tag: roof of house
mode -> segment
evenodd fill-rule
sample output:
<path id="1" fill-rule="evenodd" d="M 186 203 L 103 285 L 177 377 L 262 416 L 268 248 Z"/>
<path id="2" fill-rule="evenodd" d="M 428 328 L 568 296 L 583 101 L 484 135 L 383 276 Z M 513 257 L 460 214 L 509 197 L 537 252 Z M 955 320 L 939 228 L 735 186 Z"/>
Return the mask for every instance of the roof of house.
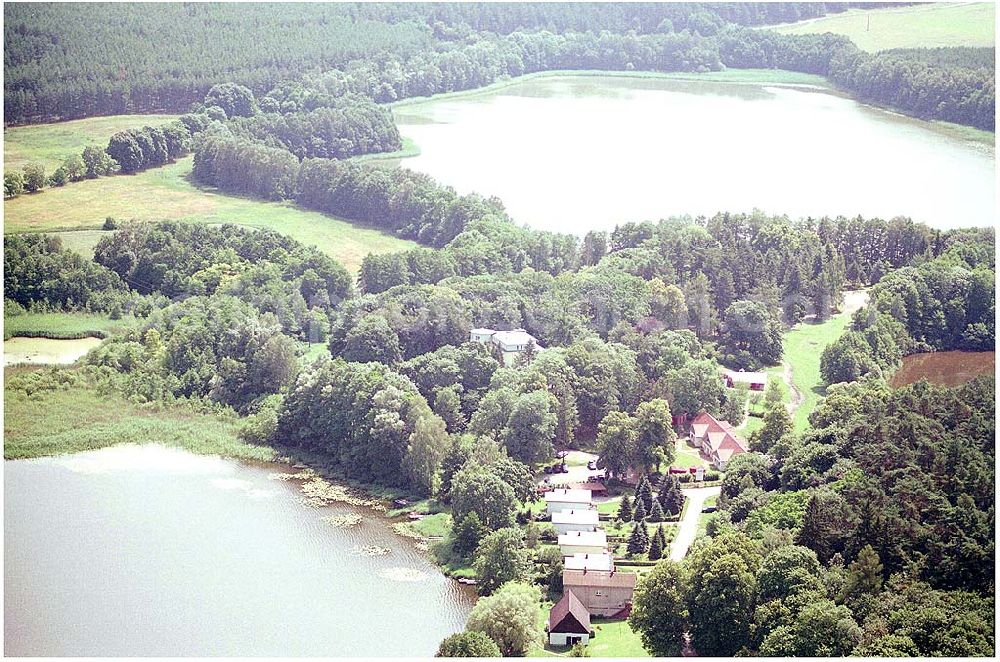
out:
<path id="1" fill-rule="evenodd" d="M 557 488 L 545 493 L 544 498 L 545 502 L 573 503 L 590 504 L 592 501 L 592 496 L 590 490 L 578 489 L 571 489 Z"/>
<path id="2" fill-rule="evenodd" d="M 570 591 L 565 591 L 563 596 L 551 609 L 548 623 L 550 632 L 581 632 L 590 632 L 590 613 L 577 596 Z M 574 627 L 573 619 L 577 622 Z"/>
<path id="3" fill-rule="evenodd" d="M 637 575 L 633 573 L 626 573 L 614 570 L 610 571 L 564 570 L 563 575 L 563 584 L 567 587 L 577 586 L 584 587 L 631 588 L 636 587 Z"/>
<path id="4" fill-rule="evenodd" d="M 493 338 L 494 342 L 499 344 L 503 347 L 507 347 L 524 346 L 533 343 L 537 346 L 537 342 L 535 338 L 523 330 L 515 330 L 511 331 L 498 331 L 493 334 Z"/>
<path id="5" fill-rule="evenodd" d="M 607 536 L 606 532 L 602 530 L 596 531 L 575 531 L 564 534 L 558 536 L 558 544 L 561 546 L 591 546 L 595 547 L 606 548 L 607 544 Z"/>
<path id="6" fill-rule="evenodd" d="M 586 568 L 591 571 L 601 570 L 608 571 L 614 569 L 613 557 L 609 554 L 605 553 L 576 553 L 571 556 L 567 556 L 564 560 L 564 569 L 571 570 L 582 570 Z"/>
<path id="7" fill-rule="evenodd" d="M 602 493 L 607 492 L 607 488 L 603 482 L 599 481 L 571 483 L 570 488 L 586 491 Z"/>
<path id="8" fill-rule="evenodd" d="M 767 382 L 767 372 L 749 372 L 741 370 L 737 371 L 731 370 L 726 370 L 724 374 L 734 382 L 742 382 L 754 384 L 758 383 L 762 384 Z"/>
<path id="9" fill-rule="evenodd" d="M 484 335 L 493 335 L 495 332 L 495 330 L 488 328 L 476 328 L 471 330 L 471 334 Z"/>
<path id="10" fill-rule="evenodd" d="M 551 517 L 552 524 L 585 524 L 596 525 L 600 519 L 597 510 L 591 509 L 577 509 L 575 510 L 565 510 L 554 512 Z"/>

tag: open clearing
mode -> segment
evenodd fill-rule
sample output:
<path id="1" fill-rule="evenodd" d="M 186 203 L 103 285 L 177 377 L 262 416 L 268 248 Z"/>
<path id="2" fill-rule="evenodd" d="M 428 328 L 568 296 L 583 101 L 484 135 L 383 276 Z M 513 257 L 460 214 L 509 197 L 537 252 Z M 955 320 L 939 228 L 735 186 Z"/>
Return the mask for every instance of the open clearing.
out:
<path id="1" fill-rule="evenodd" d="M 365 254 L 403 251 L 415 247 L 416 243 L 386 234 L 376 229 L 361 226 L 286 202 L 268 202 L 222 194 L 213 189 L 196 186 L 189 178 L 194 157 L 187 157 L 172 164 L 131 176 L 121 175 L 84 181 L 5 201 L 4 232 L 40 232 L 95 230 L 101 227 L 107 216 L 120 220 L 177 220 L 207 224 L 230 223 L 277 231 L 306 244 L 315 246 L 341 263 L 349 270 L 356 273 Z M 100 233 L 81 235 L 67 235 L 67 248 L 78 248 L 83 255 L 90 256 Z"/>
<path id="2" fill-rule="evenodd" d="M 867 10 L 853 9 L 843 13 L 777 27 L 777 31 L 786 34 L 833 33 L 847 35 L 862 49 L 871 52 L 895 48 L 970 46 L 995 46 L 995 6 L 991 3 L 935 4 Z"/>
<path id="3" fill-rule="evenodd" d="M 64 122 L 4 128 L 4 170 L 8 171 L 22 167 L 29 162 L 40 162 L 49 174 L 69 156 L 81 153 L 85 147 L 94 144 L 105 147 L 113 134 L 119 131 L 147 126 L 157 126 L 176 119 L 179 115 L 120 115 L 82 119 Z"/>

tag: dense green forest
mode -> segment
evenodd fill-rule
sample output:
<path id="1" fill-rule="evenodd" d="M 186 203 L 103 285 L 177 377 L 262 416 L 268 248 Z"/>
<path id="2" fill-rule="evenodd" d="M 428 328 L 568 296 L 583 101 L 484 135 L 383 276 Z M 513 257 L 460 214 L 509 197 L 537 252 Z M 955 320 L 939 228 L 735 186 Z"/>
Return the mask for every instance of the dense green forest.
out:
<path id="1" fill-rule="evenodd" d="M 846 8 L 842 3 L 571 4 L 519 5 L 490 9 L 472 5 L 288 5 L 279 15 L 259 5 L 243 11 L 210 5 L 113 6 L 106 11 L 85 5 L 10 5 L 5 8 L 5 116 L 8 123 L 163 110 L 185 111 L 218 83 L 238 83 L 261 95 L 288 81 L 302 80 L 332 96 L 354 91 L 380 102 L 482 86 L 504 77 L 552 69 L 706 71 L 729 67 L 774 67 L 821 74 L 865 100 L 931 119 L 941 119 L 992 130 L 994 101 L 993 69 L 985 55 L 973 48 L 946 55 L 908 51 L 864 54 L 845 38 L 828 35 L 785 36 L 741 26 L 796 20 Z M 121 49 L 122 59 L 107 61 L 107 43 L 120 44 L 124 35 L 138 35 Z M 299 47 L 292 56 L 283 47 L 292 33 Z M 157 35 L 157 39 L 139 39 L 146 29 Z"/>
<path id="2" fill-rule="evenodd" d="M 894 391 L 875 378 L 836 387 L 811 417 L 813 428 L 802 435 L 781 434 L 758 447 L 763 451 L 734 458 L 723 482 L 720 510 L 708 527 L 712 537 L 697 543 L 679 568 L 658 568 L 637 596 L 632 622 L 653 654 L 678 654 L 681 642 L 669 625 L 676 619 L 688 627 L 698 653 L 718 655 L 911 656 L 987 656 L 993 654 L 994 574 L 994 497 L 993 484 L 995 416 L 993 379 L 985 376 L 957 389 L 936 387 L 925 382 Z M 656 608 L 657 603 L 671 605 L 666 614 Z"/>

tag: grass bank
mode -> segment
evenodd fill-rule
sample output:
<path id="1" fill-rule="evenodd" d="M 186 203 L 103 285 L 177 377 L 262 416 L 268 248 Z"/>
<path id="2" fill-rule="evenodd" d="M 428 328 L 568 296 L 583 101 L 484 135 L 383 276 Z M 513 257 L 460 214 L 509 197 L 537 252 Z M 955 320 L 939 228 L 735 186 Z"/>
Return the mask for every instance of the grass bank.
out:
<path id="1" fill-rule="evenodd" d="M 132 326 L 136 321 L 131 317 L 114 320 L 105 315 L 82 313 L 52 312 L 54 313 L 28 313 L 11 316 L 4 316 L 4 340 L 16 336 L 61 339 L 76 339 L 88 337 L 104 338 L 114 333 Z"/>
<path id="2" fill-rule="evenodd" d="M 875 9 L 852 9 L 843 13 L 773 28 L 784 34 L 805 34 L 830 32 L 847 36 L 860 48 L 869 52 L 897 48 L 968 46 L 995 46 L 995 8 L 993 3 L 979 3 L 937 3 L 912 6 Z"/>
<path id="3" fill-rule="evenodd" d="M 249 227 L 274 230 L 306 244 L 315 246 L 338 261 L 351 271 L 356 273 L 366 254 L 403 251 L 415 247 L 416 243 L 334 217 L 305 209 L 289 202 L 269 202 L 223 194 L 215 189 L 197 186 L 190 178 L 193 158 L 188 157 L 169 165 L 130 176 L 123 175 L 84 181 L 5 201 L 4 232 L 48 232 L 67 231 L 67 245 L 92 256 L 93 246 L 101 235 L 97 232 L 108 215 L 118 219 L 158 220 L 170 219 L 203 224 L 233 223 Z M 91 234 L 78 234 L 84 229 Z"/>
<path id="4" fill-rule="evenodd" d="M 4 171 L 20 168 L 29 162 L 40 162 L 49 174 L 69 156 L 81 153 L 85 147 L 95 144 L 105 147 L 113 134 L 121 130 L 141 128 L 148 125 L 157 126 L 178 118 L 178 115 L 155 114 L 151 115 L 125 115 L 98 117 L 63 122 L 4 128 Z"/>
<path id="5" fill-rule="evenodd" d="M 237 422 L 216 415 L 196 413 L 179 406 L 142 406 L 132 403 L 117 395 L 99 393 L 96 388 L 81 385 L 66 389 L 46 390 L 30 394 L 9 386 L 11 377 L 26 370 L 21 368 L 5 369 L 4 406 L 4 459 L 29 458 L 93 450 L 124 443 L 156 442 L 185 449 L 198 454 L 216 454 L 228 457 L 265 461 L 274 459 L 276 453 L 272 449 L 245 444 L 237 438 Z"/>

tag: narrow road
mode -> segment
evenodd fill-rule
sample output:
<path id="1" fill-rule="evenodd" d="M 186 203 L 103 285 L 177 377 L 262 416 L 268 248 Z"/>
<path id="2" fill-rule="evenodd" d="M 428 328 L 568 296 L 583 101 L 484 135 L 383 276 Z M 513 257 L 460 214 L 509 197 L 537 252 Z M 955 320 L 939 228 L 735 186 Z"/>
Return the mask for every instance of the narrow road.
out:
<path id="1" fill-rule="evenodd" d="M 675 537 L 671 544 L 670 559 L 676 561 L 682 560 L 695 539 L 698 529 L 698 523 L 705 500 L 711 496 L 720 494 L 721 486 L 712 487 L 684 489 L 683 494 L 688 500 L 684 518 L 680 523 Z"/>

